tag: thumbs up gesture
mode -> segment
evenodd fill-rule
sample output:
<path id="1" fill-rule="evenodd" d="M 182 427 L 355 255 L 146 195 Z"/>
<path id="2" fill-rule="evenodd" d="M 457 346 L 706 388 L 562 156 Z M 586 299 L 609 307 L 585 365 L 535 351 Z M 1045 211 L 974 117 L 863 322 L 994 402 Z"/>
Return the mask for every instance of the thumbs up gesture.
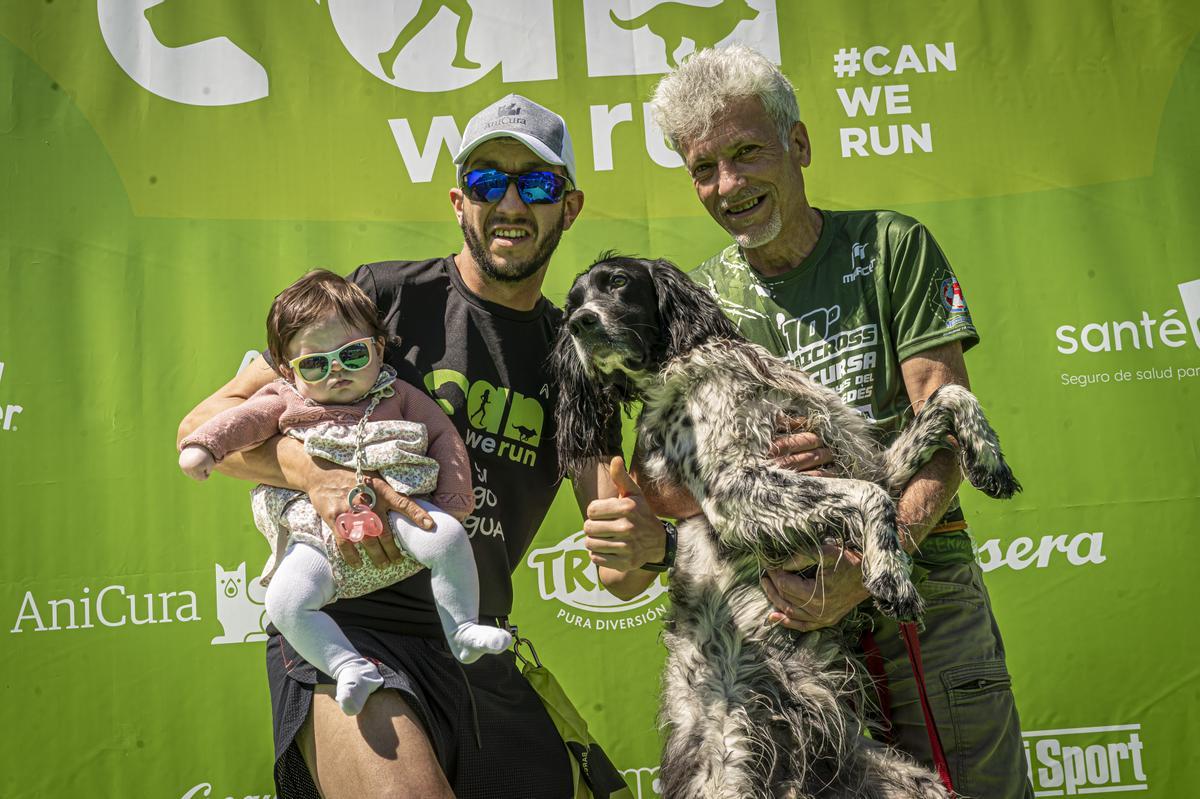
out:
<path id="1" fill-rule="evenodd" d="M 617 497 L 622 498 L 642 495 L 641 489 L 633 480 L 626 468 L 622 457 L 614 457 L 609 465 L 609 475 L 617 491 Z"/>
<path id="2" fill-rule="evenodd" d="M 591 554 L 591 560 L 599 566 L 625 572 L 640 568 L 643 564 L 659 562 L 664 558 L 666 538 L 662 523 L 654 513 L 639 487 L 628 473 L 623 458 L 614 457 L 607 468 L 608 486 L 600 479 L 600 494 L 610 496 L 594 500 L 588 504 L 583 530 L 586 534 L 585 545 Z"/>

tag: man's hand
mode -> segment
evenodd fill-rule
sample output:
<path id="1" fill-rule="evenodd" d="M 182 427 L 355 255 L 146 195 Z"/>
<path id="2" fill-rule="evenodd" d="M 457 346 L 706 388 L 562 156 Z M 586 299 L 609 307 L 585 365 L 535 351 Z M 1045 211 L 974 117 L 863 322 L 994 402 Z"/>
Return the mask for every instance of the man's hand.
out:
<path id="1" fill-rule="evenodd" d="M 809 557 L 800 556 L 786 565 L 791 569 L 805 569 L 801 575 L 782 569 L 775 569 L 765 572 L 761 582 L 764 591 L 776 610 L 769 614 L 768 621 L 799 631 L 809 631 L 831 626 L 837 623 L 869 595 L 862 584 L 861 557 L 858 553 L 843 549 L 833 544 L 826 544 L 821 551 L 821 564 L 817 567 Z"/>
<path id="2" fill-rule="evenodd" d="M 833 454 L 817 434 L 807 431 L 807 419 L 782 416 L 777 430 L 781 432 L 773 441 L 769 454 L 777 466 L 813 476 L 829 477 L 833 474 L 820 468 L 833 462 Z"/>
<path id="3" fill-rule="evenodd" d="M 386 567 L 389 563 L 402 561 L 407 557 L 396 544 L 389 521 L 388 511 L 396 511 L 424 529 L 433 529 L 433 520 L 414 500 L 396 491 L 384 480 L 376 476 L 365 476 L 366 484 L 375 492 L 377 500 L 373 509 L 383 522 L 384 534 L 377 538 L 364 538 L 360 544 L 376 567 Z M 350 509 L 348 501 L 349 491 L 357 485 L 355 472 L 323 461 L 315 460 L 305 490 L 316 511 L 331 530 L 337 531 L 336 516 Z M 338 537 L 338 546 L 344 560 L 352 566 L 360 565 L 362 560 L 354 543 Z"/>
<path id="4" fill-rule="evenodd" d="M 623 458 L 617 457 L 610 462 L 609 473 L 618 491 L 618 497 L 592 500 L 588 505 L 583 529 L 586 534 L 585 545 L 591 554 L 591 560 L 599 566 L 626 573 L 647 563 L 661 562 L 665 554 L 665 535 L 662 523 L 654 513 L 641 491 L 626 470 Z"/>

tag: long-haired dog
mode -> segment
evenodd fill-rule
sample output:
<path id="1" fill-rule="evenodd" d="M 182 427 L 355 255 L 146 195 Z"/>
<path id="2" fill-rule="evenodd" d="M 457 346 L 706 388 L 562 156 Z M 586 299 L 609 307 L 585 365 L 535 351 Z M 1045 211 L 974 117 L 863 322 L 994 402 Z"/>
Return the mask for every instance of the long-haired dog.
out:
<path id="1" fill-rule="evenodd" d="M 668 730 L 661 771 L 664 797 L 826 797 L 943 799 L 948 795 L 933 773 L 866 737 L 853 705 L 864 698 L 844 641 L 835 629 L 801 634 L 766 622 L 771 607 L 759 584 L 760 572 L 831 540 L 861 552 L 864 583 L 882 613 L 901 619 L 916 619 L 923 608 L 895 527 L 895 497 L 949 435 L 957 436 L 962 465 L 970 481 L 992 497 L 1008 497 L 1020 489 L 973 394 L 953 384 L 941 387 L 888 449 L 879 444 L 871 423 L 810 377 L 743 338 L 708 294 L 668 262 L 606 256 L 577 278 L 568 295 L 565 325 L 553 358 L 560 385 L 557 419 L 559 459 L 566 470 L 575 470 L 605 452 L 605 431 L 613 416 L 637 400 L 644 404 L 637 425 L 644 477 L 687 489 L 704 511 L 679 529 L 677 560 L 670 580 L 671 612 L 664 635 L 669 652 L 660 719 Z M 834 478 L 810 477 L 777 467 L 768 455 L 781 416 L 802 417 L 832 451 Z"/>

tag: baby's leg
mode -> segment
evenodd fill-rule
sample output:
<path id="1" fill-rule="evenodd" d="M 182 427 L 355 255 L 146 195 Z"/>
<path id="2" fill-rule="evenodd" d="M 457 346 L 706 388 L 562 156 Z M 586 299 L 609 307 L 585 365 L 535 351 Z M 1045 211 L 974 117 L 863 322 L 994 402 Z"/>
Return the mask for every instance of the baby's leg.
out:
<path id="1" fill-rule="evenodd" d="M 434 518 L 435 526 L 432 531 L 426 531 L 411 524 L 408 519 L 394 512 L 390 514 L 391 525 L 402 547 L 430 570 L 433 597 L 451 650 L 460 661 L 470 663 L 485 654 L 503 652 L 511 643 L 511 635 L 505 630 L 478 623 L 479 601 L 478 577 L 469 538 L 461 523 L 432 504 L 418 499 L 419 504 Z"/>
<path id="2" fill-rule="evenodd" d="M 358 654 L 335 621 L 319 609 L 334 600 L 335 590 L 332 570 L 324 554 L 308 544 L 293 543 L 283 557 L 266 591 L 265 602 L 268 615 L 296 652 L 319 669 L 337 680 L 336 700 L 347 715 L 355 715 L 360 711 L 368 696 L 383 684 L 383 679 L 375 665 Z"/>

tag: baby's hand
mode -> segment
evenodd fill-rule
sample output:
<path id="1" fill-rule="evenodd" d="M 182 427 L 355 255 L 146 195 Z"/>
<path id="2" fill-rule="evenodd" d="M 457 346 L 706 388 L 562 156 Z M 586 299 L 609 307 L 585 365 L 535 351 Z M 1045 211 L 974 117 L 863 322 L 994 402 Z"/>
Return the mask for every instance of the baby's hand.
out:
<path id="1" fill-rule="evenodd" d="M 182 450 L 179 457 L 180 468 L 189 476 L 198 481 L 204 481 L 209 477 L 215 464 L 215 460 L 210 452 L 203 447 L 196 445 L 189 445 Z"/>

